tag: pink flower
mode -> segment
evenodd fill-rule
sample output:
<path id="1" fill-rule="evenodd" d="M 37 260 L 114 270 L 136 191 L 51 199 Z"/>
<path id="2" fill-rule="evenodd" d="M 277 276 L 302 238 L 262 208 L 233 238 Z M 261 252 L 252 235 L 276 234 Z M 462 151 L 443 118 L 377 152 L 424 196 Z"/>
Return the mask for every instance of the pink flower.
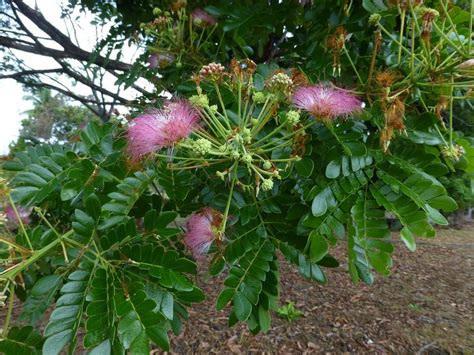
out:
<path id="1" fill-rule="evenodd" d="M 152 68 L 157 68 L 159 63 L 157 54 L 151 54 L 148 59 L 149 67 Z"/>
<path id="2" fill-rule="evenodd" d="M 137 161 L 145 155 L 163 148 L 172 146 L 180 140 L 189 136 L 198 125 L 199 117 L 198 111 L 186 101 L 182 100 L 167 103 L 161 110 L 151 110 L 139 116 L 133 120 L 128 131 L 128 153 L 133 161 Z"/>
<path id="3" fill-rule="evenodd" d="M 212 26 L 216 24 L 217 22 L 216 18 L 209 14 L 209 13 L 202 9 L 199 8 L 194 10 L 191 14 L 193 21 L 193 23 L 197 26 L 203 27 Z"/>
<path id="4" fill-rule="evenodd" d="M 292 97 L 293 104 L 299 108 L 307 111 L 317 119 L 324 121 L 332 120 L 338 117 L 346 117 L 350 115 L 361 111 L 362 107 L 362 102 L 358 99 L 345 91 L 322 85 L 299 87 L 294 93 Z"/>
<path id="5" fill-rule="evenodd" d="M 186 223 L 186 232 L 184 240 L 185 245 L 190 249 L 195 258 L 199 258 L 208 252 L 209 249 L 216 236 L 214 229 L 216 225 L 220 225 L 219 218 L 216 218 L 216 214 L 214 210 L 210 208 L 205 208 L 200 212 L 192 214 L 188 219 Z"/>
<path id="6" fill-rule="evenodd" d="M 168 65 L 173 62 L 175 58 L 172 54 L 166 53 L 160 53 L 158 54 L 151 54 L 148 59 L 149 67 L 150 68 L 166 67 Z"/>
<path id="7" fill-rule="evenodd" d="M 13 207 L 9 206 L 7 208 L 6 206 L 5 211 L 4 211 L 8 221 L 7 224 L 8 227 L 13 229 L 19 226 L 19 222 L 16 215 L 14 210 Z M 18 205 L 17 210 L 17 211 L 22 223 L 25 225 L 27 225 L 31 223 L 30 217 L 31 211 L 31 209 L 27 209 L 23 207 L 19 206 Z"/>

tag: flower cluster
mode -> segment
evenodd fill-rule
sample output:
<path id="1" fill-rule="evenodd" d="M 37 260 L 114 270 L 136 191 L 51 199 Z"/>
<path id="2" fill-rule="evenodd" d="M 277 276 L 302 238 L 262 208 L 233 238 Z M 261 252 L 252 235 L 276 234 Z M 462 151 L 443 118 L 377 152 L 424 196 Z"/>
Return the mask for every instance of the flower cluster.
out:
<path id="1" fill-rule="evenodd" d="M 10 206 L 9 206 L 5 208 L 4 212 L 7 220 L 6 222 L 6 226 L 11 229 L 15 229 L 16 228 L 20 225 L 20 220 L 19 222 L 18 217 L 20 218 L 21 222 L 21 223 L 25 225 L 30 224 L 31 220 L 30 217 L 31 213 L 31 209 L 28 209 L 20 206 L 16 207 L 16 213 L 14 208 Z M 18 216 L 17 218 L 17 214 L 18 212 Z"/>
<path id="2" fill-rule="evenodd" d="M 218 231 L 217 230 L 220 225 L 220 214 L 216 211 L 210 208 L 205 208 L 199 212 L 191 215 L 186 222 L 186 233 L 184 238 L 184 242 L 195 258 L 200 258 L 207 253 L 211 245 L 218 235 Z"/>
<path id="3" fill-rule="evenodd" d="M 339 117 L 346 117 L 359 112 L 362 110 L 362 102 L 354 96 L 343 90 L 321 85 L 299 87 L 292 96 L 292 100 L 295 106 L 308 112 L 316 119 L 325 122 L 329 122 Z"/>
<path id="4" fill-rule="evenodd" d="M 194 10 L 191 14 L 192 19 L 195 26 L 201 27 L 214 26 L 217 22 L 216 18 L 209 14 L 209 13 L 202 9 L 199 8 Z"/>
<path id="5" fill-rule="evenodd" d="M 131 125 L 128 131 L 128 151 L 129 155 L 133 161 L 137 161 L 145 155 L 163 148 L 172 146 L 181 140 L 187 137 L 198 127 L 199 119 L 199 112 L 185 100 L 168 102 L 161 110 L 152 110 L 141 115 L 132 121 Z"/>

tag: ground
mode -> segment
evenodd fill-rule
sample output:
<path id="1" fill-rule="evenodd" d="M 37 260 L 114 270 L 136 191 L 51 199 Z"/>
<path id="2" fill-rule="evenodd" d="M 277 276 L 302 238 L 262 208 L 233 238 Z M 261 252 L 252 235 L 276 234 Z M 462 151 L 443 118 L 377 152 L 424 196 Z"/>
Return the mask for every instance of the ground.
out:
<path id="1" fill-rule="evenodd" d="M 202 275 L 198 283 L 211 295 L 205 303 L 193 307 L 182 334 L 172 338 L 172 350 L 177 353 L 261 353 L 324 353 L 328 352 L 387 353 L 421 353 L 425 354 L 474 353 L 474 226 L 467 226 L 461 230 L 441 229 L 435 239 L 419 239 L 417 251 L 413 253 L 398 243 L 394 256 L 393 274 L 388 278 L 378 277 L 372 286 L 352 284 L 343 264 L 337 269 L 329 270 L 327 274 L 329 281 L 326 286 L 303 280 L 292 266 L 285 263 L 281 263 L 281 304 L 291 301 L 305 314 L 297 320 L 289 322 L 274 315 L 272 328 L 267 334 L 251 335 L 244 325 L 227 328 L 227 311 L 215 312 L 214 302 L 221 285 Z M 333 253 L 340 258 L 345 257 L 342 247 Z M 398 236 L 394 233 L 393 238 L 398 241 Z"/>
<path id="2" fill-rule="evenodd" d="M 442 229 L 438 231 L 438 237 L 433 239 L 419 239 L 416 253 L 409 252 L 399 240 L 398 234 L 394 233 L 393 238 L 397 246 L 394 256 L 394 265 L 391 277 L 377 277 L 372 286 L 352 284 L 346 271 L 346 265 L 326 271 L 329 281 L 327 285 L 306 281 L 286 262 L 281 262 L 281 305 L 292 301 L 304 315 L 297 320 L 290 322 L 274 315 L 272 328 L 267 334 L 251 335 L 245 325 L 227 326 L 227 310 L 219 312 L 215 311 L 215 300 L 222 286 L 203 272 L 197 281 L 209 296 L 208 301 L 190 308 L 190 320 L 184 323 L 183 332 L 178 336 L 171 336 L 173 353 L 277 353 L 281 354 L 314 353 L 401 353 L 440 354 L 457 353 L 474 354 L 474 224 L 460 230 Z M 341 260 L 345 258 L 344 245 L 331 252 Z M 21 304 L 16 303 L 14 309 L 14 320 L 21 310 Z"/>

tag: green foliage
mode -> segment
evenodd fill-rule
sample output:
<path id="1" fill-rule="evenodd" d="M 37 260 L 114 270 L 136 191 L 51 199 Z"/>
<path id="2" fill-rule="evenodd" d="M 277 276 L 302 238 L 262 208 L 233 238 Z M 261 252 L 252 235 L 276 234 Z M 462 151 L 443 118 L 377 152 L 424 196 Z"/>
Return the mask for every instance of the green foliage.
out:
<path id="1" fill-rule="evenodd" d="M 290 2 L 208 1 L 206 10 L 218 19 L 218 25 L 204 28 L 195 25 L 187 15 L 203 1 L 166 14 L 167 24 L 160 33 L 153 28 L 153 3 L 144 0 L 134 4 L 76 2 L 101 13 L 101 18 L 119 21 L 114 34 L 141 31 L 148 51 L 121 80 L 127 85 L 135 84 L 137 76 L 156 76 L 154 69 L 145 69 L 140 60 L 152 53 L 172 53 L 175 62 L 161 68 L 155 83 L 183 96 L 205 93 L 214 106 L 201 107 L 201 126 L 186 138 L 155 150 L 138 162 L 128 160 L 124 127 L 118 124 L 88 124 L 73 144 L 40 144 L 18 153 L 2 166 L 13 175 L 9 186 L 14 203 L 35 208 L 30 227 L 5 230 L 8 245 L 18 256 L 1 271 L 1 280 L 15 289 L 17 276 L 24 276 L 26 300 L 21 320 L 35 325 L 47 308 L 54 307 L 44 333 L 44 343 L 27 328 L 13 328 L 0 342 L 8 354 L 15 341 L 33 354 L 40 346 L 46 354 L 76 353 L 82 337 L 84 346 L 91 354 L 148 353 L 153 346 L 169 351 L 169 333 L 179 334 L 190 304 L 203 301 L 205 296 L 195 283 L 199 269 L 187 254 L 209 254 L 211 276 L 223 274 L 224 285 L 215 302 L 217 310 L 229 310 L 229 326 L 244 321 L 252 333 L 270 330 L 272 311 L 292 320 L 301 316 L 292 303 L 279 308 L 279 256 L 295 266 L 303 277 L 323 284 L 328 281 L 324 268 L 340 266 L 330 250 L 338 243 L 347 247 L 347 271 L 354 282 L 372 283 L 376 277 L 390 275 L 394 248 L 387 219 L 394 218 L 401 224 L 400 239 L 410 251 L 415 251 L 417 238 L 435 236 L 437 225 L 447 225 L 446 214 L 455 211 L 458 203 L 447 194 L 452 191 L 462 206 L 471 202 L 467 189 L 474 166 L 473 140 L 453 131 L 454 112 L 460 110 L 453 100 L 469 95 L 470 81 L 460 65 L 465 61 L 468 44 L 455 37 L 468 35 L 465 11 L 457 6 L 450 8 L 457 16 L 444 13 L 444 2 L 439 3 L 445 32 L 438 30 L 440 19 L 435 18 L 429 40 L 421 38 L 417 14 L 380 0 L 346 3 L 325 1 L 303 4 Z M 287 112 L 297 110 L 291 102 L 291 89 L 317 79 L 329 81 L 361 96 L 367 104 L 361 115 L 334 120 L 301 110 L 298 123 L 289 125 Z M 251 61 L 234 62 L 218 80 L 201 75 L 198 86 L 188 78 L 200 71 L 203 64 L 249 57 L 261 63 L 254 68 Z M 270 85 L 277 74 L 293 83 L 280 92 Z M 195 149 L 197 139 L 208 139 L 210 148 L 204 153 Z M 197 248 L 189 236 L 195 222 L 199 228 Z M 338 32 L 343 45 L 338 49 L 330 45 Z M 380 74 L 396 78 L 386 85 Z M 265 100 L 253 100 L 256 92 Z"/>
<path id="2" fill-rule="evenodd" d="M 70 101 L 64 96 L 60 94 L 53 95 L 50 89 L 42 89 L 40 90 L 33 90 L 32 94 L 27 96 L 26 99 L 33 103 L 33 108 L 25 112 L 28 117 L 21 122 L 21 127 L 18 140 L 11 148 L 12 152 L 20 151 L 24 150 L 27 146 L 34 146 L 43 142 L 54 143 L 68 140 L 78 133 L 80 126 L 88 122 L 96 119 L 92 113 L 85 107 L 71 105 Z"/>
<path id="3" fill-rule="evenodd" d="M 304 315 L 304 313 L 296 308 L 293 302 L 288 302 L 287 304 L 278 308 L 277 311 L 278 315 L 283 318 L 290 322 L 297 320 L 302 316 Z"/>
<path id="4" fill-rule="evenodd" d="M 41 336 L 30 326 L 26 326 L 21 328 L 17 327 L 13 327 L 9 330 L 8 335 L 0 340 L 0 351 L 5 354 L 19 354 L 23 355 L 32 354 L 41 354 L 41 347 L 43 340 Z"/>

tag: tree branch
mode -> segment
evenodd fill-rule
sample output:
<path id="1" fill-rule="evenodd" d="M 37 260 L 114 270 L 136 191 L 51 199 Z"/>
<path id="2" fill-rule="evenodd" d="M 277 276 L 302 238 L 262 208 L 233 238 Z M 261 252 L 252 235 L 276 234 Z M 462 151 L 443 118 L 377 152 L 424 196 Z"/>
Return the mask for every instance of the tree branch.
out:
<path id="1" fill-rule="evenodd" d="M 64 72 L 74 79 L 89 87 L 94 90 L 101 92 L 106 95 L 118 101 L 123 104 L 130 104 L 130 101 L 104 88 L 95 84 L 94 82 L 83 76 L 71 69 L 68 65 L 61 61 L 57 61 L 61 66 Z"/>
<path id="2" fill-rule="evenodd" d="M 64 51 L 60 51 L 45 47 L 36 45 L 37 46 L 23 47 L 19 46 L 13 47 L 14 43 L 11 42 L 9 47 L 33 53 L 51 56 L 55 58 L 71 58 L 95 64 L 107 69 L 125 71 L 130 69 L 132 65 L 116 60 L 107 58 L 84 50 L 73 43 L 68 36 L 65 35 L 53 25 L 47 21 L 41 13 L 28 6 L 21 0 L 10 0 L 13 9 L 13 3 L 17 6 L 18 10 L 44 32 L 50 36 L 52 40 L 61 45 L 64 49 Z"/>
<path id="3" fill-rule="evenodd" d="M 25 76 L 36 75 L 42 74 L 59 73 L 63 72 L 64 71 L 60 68 L 56 68 L 58 69 L 53 69 L 33 70 L 26 70 L 14 73 L 8 74 L 0 75 L 0 79 L 20 79 Z"/>

